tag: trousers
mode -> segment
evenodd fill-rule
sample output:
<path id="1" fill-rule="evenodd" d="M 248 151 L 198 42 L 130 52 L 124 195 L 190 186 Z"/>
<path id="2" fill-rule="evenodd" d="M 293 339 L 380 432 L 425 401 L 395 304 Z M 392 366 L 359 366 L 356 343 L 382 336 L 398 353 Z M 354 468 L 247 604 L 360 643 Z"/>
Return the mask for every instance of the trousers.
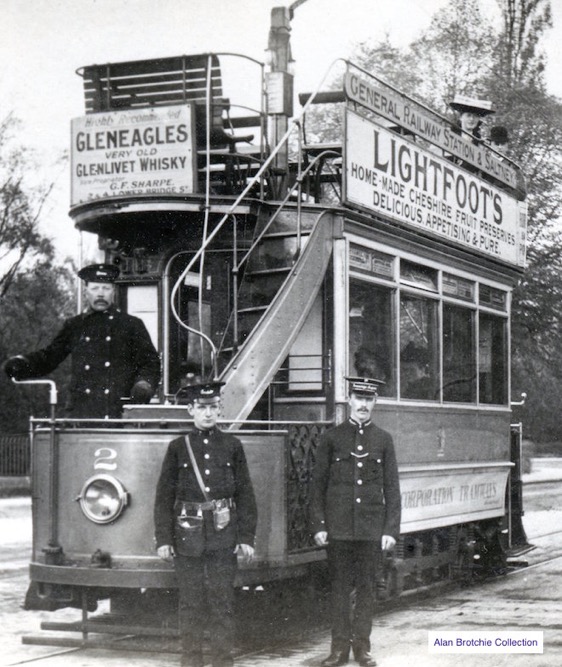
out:
<path id="1" fill-rule="evenodd" d="M 232 653 L 235 627 L 234 610 L 234 583 L 237 566 L 237 560 L 232 548 L 206 552 L 200 557 L 175 556 L 175 568 L 179 590 L 179 619 L 183 658 L 186 664 L 203 665 L 203 647 L 204 633 L 208 630 L 212 662 L 213 667 L 229 667 L 233 664 Z"/>
<path id="2" fill-rule="evenodd" d="M 328 546 L 328 561 L 331 584 L 331 597 L 332 651 L 346 651 L 352 642 L 355 649 L 362 648 L 366 651 L 370 651 L 370 636 L 372 624 L 376 563 L 380 553 L 377 542 L 372 541 L 331 541 Z M 355 589 L 355 606 L 351 609 L 351 594 Z"/>

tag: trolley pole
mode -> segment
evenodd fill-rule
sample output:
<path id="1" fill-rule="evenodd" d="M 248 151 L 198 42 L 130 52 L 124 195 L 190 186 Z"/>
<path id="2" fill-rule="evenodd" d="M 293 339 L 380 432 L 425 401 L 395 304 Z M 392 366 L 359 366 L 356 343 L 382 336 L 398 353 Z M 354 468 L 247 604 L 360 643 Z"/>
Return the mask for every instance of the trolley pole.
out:
<path id="1" fill-rule="evenodd" d="M 290 71 L 292 60 L 290 44 L 290 28 L 291 10 L 286 7 L 273 7 L 271 14 L 271 24 L 268 42 L 268 49 L 270 70 L 266 75 L 267 112 L 270 119 L 269 124 L 270 145 L 275 148 L 288 129 L 289 118 L 293 115 L 293 76 Z M 276 177 L 277 187 L 276 196 L 281 200 L 288 191 L 289 183 L 289 154 L 288 141 L 276 155 L 272 165 L 272 174 Z"/>

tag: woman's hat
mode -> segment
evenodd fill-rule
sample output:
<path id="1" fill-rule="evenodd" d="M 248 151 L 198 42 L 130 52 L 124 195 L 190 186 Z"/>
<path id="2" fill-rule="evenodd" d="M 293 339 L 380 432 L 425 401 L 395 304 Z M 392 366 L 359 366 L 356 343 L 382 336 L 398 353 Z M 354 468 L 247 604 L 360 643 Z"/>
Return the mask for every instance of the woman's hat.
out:
<path id="1" fill-rule="evenodd" d="M 492 102 L 488 100 L 484 100 L 458 95 L 448 104 L 451 108 L 460 113 L 469 112 L 479 116 L 484 116 L 495 113 L 495 109 L 492 108 Z"/>

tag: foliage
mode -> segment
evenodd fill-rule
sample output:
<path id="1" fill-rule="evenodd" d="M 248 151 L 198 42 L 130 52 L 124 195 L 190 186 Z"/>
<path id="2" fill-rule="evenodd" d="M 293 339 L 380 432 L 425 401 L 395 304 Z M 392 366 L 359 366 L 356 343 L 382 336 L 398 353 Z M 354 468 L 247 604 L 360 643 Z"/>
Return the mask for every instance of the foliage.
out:
<path id="1" fill-rule="evenodd" d="M 498 0 L 499 20 L 495 22 L 480 10 L 485 7 L 483 0 L 451 0 L 433 16 L 429 28 L 407 47 L 399 50 L 386 39 L 376 44 L 364 43 L 358 46 L 350 60 L 453 120 L 454 116 L 447 103 L 457 94 L 492 100 L 497 113 L 487 118 L 483 131 L 484 137 L 492 124 L 506 126 L 511 140 L 506 155 L 522 166 L 526 176 L 528 193 L 528 267 L 515 288 L 512 301 L 512 385 L 515 399 L 522 390 L 529 394 L 526 405 L 518 411 L 530 436 L 535 439 L 562 439 L 562 426 L 558 417 L 562 408 L 562 353 L 559 342 L 562 331 L 562 242 L 560 225 L 562 194 L 562 103 L 547 92 L 544 79 L 545 56 L 541 49 L 541 41 L 552 22 L 550 0 Z M 337 124 L 334 111 L 324 116 L 317 112 L 314 127 L 318 137 L 333 142 Z"/>
<path id="2" fill-rule="evenodd" d="M 73 309 L 71 266 L 57 264 L 53 244 L 39 229 L 43 207 L 52 189 L 52 185 L 40 185 L 30 182 L 36 171 L 31 153 L 16 142 L 19 122 L 10 115 L 0 121 L 0 306 L 2 313 L 0 321 L 0 364 L 8 357 L 44 346 L 50 340 Z M 48 391 L 43 389 L 16 386 L 1 372 L 0 377 L 0 398 L 3 407 L 0 413 L 0 432 L 26 431 L 29 414 L 43 416 L 48 414 Z M 61 367 L 54 376 L 61 388 L 67 383 L 65 369 Z"/>
<path id="3" fill-rule="evenodd" d="M 32 270 L 20 272 L 14 277 L 10 289 L 2 299 L 2 317 L 0 321 L 0 356 L 2 360 L 14 355 L 38 349 L 49 343 L 61 326 L 63 319 L 74 314 L 74 269 L 71 265 L 53 266 L 50 260 L 43 260 L 35 265 Z M 48 388 L 30 385 L 15 386 L 2 372 L 0 378 L 0 395 L 3 406 L 0 416 L 0 432 L 26 432 L 29 415 L 48 416 Z M 65 362 L 50 377 L 55 380 L 60 391 L 59 405 L 64 404 L 69 364 Z"/>
<path id="4" fill-rule="evenodd" d="M 449 101 L 457 94 L 478 97 L 483 92 L 481 82 L 482 74 L 490 71 L 493 66 L 494 45 L 496 41 L 493 26 L 481 13 L 478 0 L 452 0 L 446 6 L 435 14 L 427 31 L 411 44 L 409 64 L 417 69 L 420 84 L 416 89 L 416 95 L 425 100 L 438 111 L 447 112 Z"/>
<path id="5" fill-rule="evenodd" d="M 548 28 L 552 27 L 552 14 L 549 0 L 500 0 L 500 5 L 502 9 L 503 25 L 502 37 L 498 55 L 501 74 L 511 82 L 530 82 L 534 81 L 540 85 L 543 77 L 545 62 L 545 57 L 539 48 L 541 38 Z"/>
<path id="6" fill-rule="evenodd" d="M 45 187 L 32 187 L 27 176 L 36 170 L 28 151 L 13 142 L 13 135 L 17 130 L 20 123 L 10 114 L 0 122 L 0 299 L 5 295 L 15 277 L 27 260 L 43 256 L 53 257 L 54 251 L 51 241 L 39 232 L 38 225 L 43 205 L 50 193 L 52 185 Z"/>

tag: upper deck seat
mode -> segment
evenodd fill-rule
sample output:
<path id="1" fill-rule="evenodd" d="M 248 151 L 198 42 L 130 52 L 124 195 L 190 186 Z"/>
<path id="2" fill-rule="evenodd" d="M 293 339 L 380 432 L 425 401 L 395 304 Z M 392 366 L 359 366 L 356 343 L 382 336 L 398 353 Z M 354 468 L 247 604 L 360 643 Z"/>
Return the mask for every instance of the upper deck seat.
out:
<path id="1" fill-rule="evenodd" d="M 230 109 L 230 101 L 225 98 L 216 98 L 210 102 L 210 114 L 209 143 L 211 148 L 222 148 L 226 147 L 232 152 L 234 150 L 236 143 L 250 143 L 254 138 L 254 134 L 244 135 L 237 135 L 232 132 L 228 132 L 225 128 L 225 113 L 227 116 Z M 207 104 L 198 102 L 196 105 L 196 129 L 197 143 L 198 147 L 205 147 L 207 134 L 207 113 L 206 115 Z"/>

